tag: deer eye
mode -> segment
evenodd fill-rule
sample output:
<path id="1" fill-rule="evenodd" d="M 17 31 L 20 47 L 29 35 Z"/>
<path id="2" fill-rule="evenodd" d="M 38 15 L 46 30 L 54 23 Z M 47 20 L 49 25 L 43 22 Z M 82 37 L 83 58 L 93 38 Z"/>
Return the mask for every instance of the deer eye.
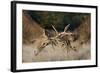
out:
<path id="1" fill-rule="evenodd" d="M 33 43 L 37 40 L 32 40 L 31 43 Z"/>
<path id="2" fill-rule="evenodd" d="M 45 44 L 46 43 L 41 44 L 44 46 Z"/>

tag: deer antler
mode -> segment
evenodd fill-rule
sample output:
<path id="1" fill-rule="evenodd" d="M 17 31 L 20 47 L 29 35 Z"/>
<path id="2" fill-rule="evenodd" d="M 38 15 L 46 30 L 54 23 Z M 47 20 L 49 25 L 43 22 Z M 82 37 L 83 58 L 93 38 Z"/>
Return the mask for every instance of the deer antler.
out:
<path id="1" fill-rule="evenodd" d="M 53 28 L 56 33 L 57 35 L 58 33 L 58 32 L 55 27 L 51 24 Z"/>
<path id="2" fill-rule="evenodd" d="M 71 24 L 69 24 L 65 27 L 64 32 L 66 32 L 68 28 L 70 25 Z"/>

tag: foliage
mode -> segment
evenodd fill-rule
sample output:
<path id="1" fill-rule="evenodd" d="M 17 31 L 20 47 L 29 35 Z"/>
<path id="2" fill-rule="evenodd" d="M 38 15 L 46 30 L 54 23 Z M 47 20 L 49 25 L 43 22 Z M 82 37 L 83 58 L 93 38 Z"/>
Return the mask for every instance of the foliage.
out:
<path id="1" fill-rule="evenodd" d="M 44 11 L 27 11 L 29 15 L 30 14 L 32 18 L 32 19 L 36 21 L 36 22 L 40 24 L 40 26 L 46 29 L 52 29 L 51 24 L 54 25 L 57 30 L 62 31 L 66 25 L 70 24 L 71 25 L 68 30 L 72 31 L 76 29 L 80 24 L 82 21 L 84 17 L 84 16 L 88 16 L 91 14 L 85 13 L 73 13 L 69 12 L 71 13 L 65 12 L 58 12 Z"/>

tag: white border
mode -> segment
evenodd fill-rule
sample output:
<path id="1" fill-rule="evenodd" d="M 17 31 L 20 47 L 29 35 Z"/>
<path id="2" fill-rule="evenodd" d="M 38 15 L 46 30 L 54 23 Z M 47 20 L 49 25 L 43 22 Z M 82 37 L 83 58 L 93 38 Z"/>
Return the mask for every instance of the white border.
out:
<path id="1" fill-rule="evenodd" d="M 40 5 L 36 5 L 32 4 L 34 5 L 29 4 L 31 5 L 25 4 L 17 4 L 17 19 L 16 24 L 17 22 L 16 26 L 17 24 L 17 39 L 16 37 L 17 41 L 17 46 L 16 50 L 17 54 L 17 70 L 26 69 L 31 69 L 46 68 L 59 67 L 63 67 L 78 66 L 92 65 L 96 65 L 95 64 L 96 55 L 95 57 L 96 52 L 96 48 L 95 50 L 96 45 L 95 44 L 95 40 L 96 36 L 93 35 L 96 35 L 95 30 L 96 25 L 95 22 L 96 24 L 95 18 L 96 20 L 95 16 L 96 10 L 92 8 L 88 8 L 74 7 L 69 7 L 65 6 L 67 7 L 61 6 L 62 7 L 58 6 L 54 6 Z M 53 11 L 68 12 L 76 12 L 87 13 L 91 13 L 91 60 L 87 60 L 73 61 L 62 61 L 52 62 L 48 62 L 32 63 L 22 63 L 22 11 L 23 9 L 28 10 L 34 10 L 49 11 Z"/>

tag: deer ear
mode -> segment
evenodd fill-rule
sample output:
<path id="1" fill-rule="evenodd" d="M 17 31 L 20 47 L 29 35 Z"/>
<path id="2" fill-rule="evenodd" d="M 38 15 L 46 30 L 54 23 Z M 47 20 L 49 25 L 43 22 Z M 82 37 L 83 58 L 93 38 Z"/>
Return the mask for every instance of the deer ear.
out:
<path id="1" fill-rule="evenodd" d="M 43 29 L 45 30 L 43 30 L 43 35 L 48 37 L 52 37 L 52 33 L 48 30 Z"/>
<path id="2" fill-rule="evenodd" d="M 43 29 L 43 35 L 45 35 L 45 29 Z"/>
<path id="3" fill-rule="evenodd" d="M 52 33 L 48 30 L 45 30 L 45 35 L 49 37 L 52 37 Z"/>

